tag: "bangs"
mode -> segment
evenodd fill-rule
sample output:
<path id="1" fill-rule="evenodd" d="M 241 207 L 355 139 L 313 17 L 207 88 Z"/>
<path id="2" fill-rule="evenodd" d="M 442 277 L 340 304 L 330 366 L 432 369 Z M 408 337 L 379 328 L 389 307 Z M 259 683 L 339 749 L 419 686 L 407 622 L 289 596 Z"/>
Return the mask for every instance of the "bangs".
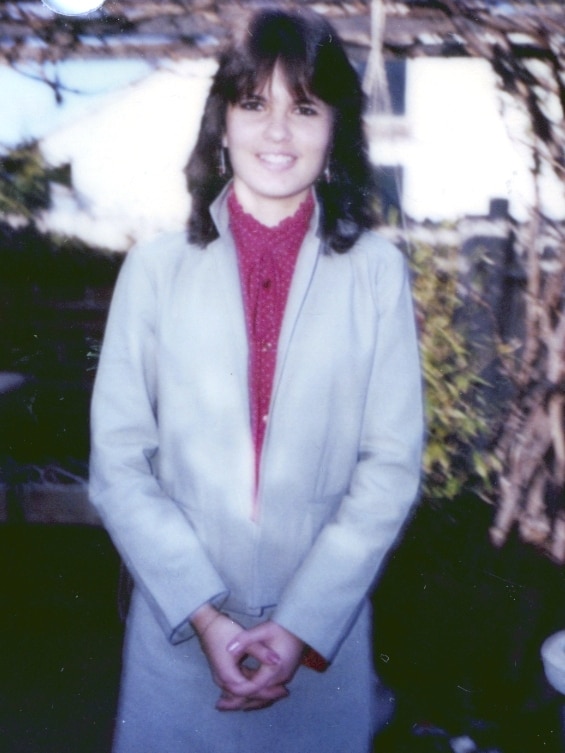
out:
<path id="1" fill-rule="evenodd" d="M 227 99 L 233 104 L 260 91 L 271 78 L 276 66 L 280 67 L 290 92 L 299 100 L 313 96 L 332 104 L 328 97 L 329 92 L 320 90 L 328 87 L 315 85 L 324 81 L 325 73 L 319 70 L 324 58 L 323 49 L 332 46 L 332 30 L 324 21 L 307 16 L 289 15 L 276 10 L 259 16 L 245 31 L 236 46 L 237 54 L 231 54 L 230 63 L 224 68 Z"/>
<path id="2" fill-rule="evenodd" d="M 232 105 L 260 92 L 270 81 L 277 66 L 280 68 L 289 91 L 298 100 L 308 99 L 313 96 L 319 97 L 313 89 L 312 76 L 309 76 L 305 61 L 290 60 L 286 54 L 268 60 L 262 59 L 252 66 L 247 66 L 232 78 L 231 84 L 228 88 L 228 99 Z"/>

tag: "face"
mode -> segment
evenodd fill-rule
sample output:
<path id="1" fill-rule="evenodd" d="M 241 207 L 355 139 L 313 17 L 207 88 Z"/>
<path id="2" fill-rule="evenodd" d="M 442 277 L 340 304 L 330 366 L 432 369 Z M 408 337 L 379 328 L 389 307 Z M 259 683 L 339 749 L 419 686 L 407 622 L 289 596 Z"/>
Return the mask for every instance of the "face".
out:
<path id="1" fill-rule="evenodd" d="M 279 68 L 275 67 L 272 77 L 261 90 L 235 104 L 228 106 L 224 144 L 227 148 L 234 173 L 234 189 L 242 207 L 266 225 L 274 225 L 295 212 L 325 167 L 332 139 L 333 114 L 330 106 L 313 97 L 297 101 L 295 95 L 288 90 L 284 76 Z"/>

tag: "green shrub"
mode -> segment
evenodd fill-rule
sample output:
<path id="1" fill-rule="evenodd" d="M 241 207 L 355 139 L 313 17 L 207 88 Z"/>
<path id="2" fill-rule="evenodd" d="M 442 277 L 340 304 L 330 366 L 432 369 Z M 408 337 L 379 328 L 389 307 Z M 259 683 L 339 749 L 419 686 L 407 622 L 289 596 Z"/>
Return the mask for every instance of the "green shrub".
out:
<path id="1" fill-rule="evenodd" d="M 487 410 L 483 393 L 486 383 L 473 367 L 475 345 L 469 338 L 469 332 L 457 317 L 464 303 L 458 283 L 457 259 L 458 249 L 448 247 L 417 244 L 411 250 L 411 264 L 414 276 L 413 288 L 420 331 L 421 355 L 426 400 L 427 442 L 424 459 L 423 496 L 428 499 L 453 498 L 462 492 L 471 488 L 477 491 L 488 487 L 496 461 L 486 447 L 490 430 Z"/>

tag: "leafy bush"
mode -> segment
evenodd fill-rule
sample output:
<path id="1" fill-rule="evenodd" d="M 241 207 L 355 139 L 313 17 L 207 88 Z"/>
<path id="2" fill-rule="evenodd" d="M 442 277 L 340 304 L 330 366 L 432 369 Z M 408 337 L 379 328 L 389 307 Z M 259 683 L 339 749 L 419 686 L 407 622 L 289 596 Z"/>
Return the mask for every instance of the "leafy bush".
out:
<path id="1" fill-rule="evenodd" d="M 425 244 L 416 244 L 411 251 L 411 263 L 414 275 L 414 294 L 420 331 L 421 355 L 426 397 L 427 443 L 424 460 L 423 494 L 427 499 L 453 498 L 465 490 L 479 486 L 488 487 L 495 463 L 494 457 L 485 448 L 489 434 L 489 419 L 483 393 L 486 383 L 474 367 L 474 344 L 458 316 L 464 303 L 458 283 L 457 261 L 458 249 L 444 246 L 433 247 Z"/>
<path id="2" fill-rule="evenodd" d="M 37 211 L 48 208 L 50 204 L 50 183 L 54 182 L 69 186 L 71 181 L 70 169 L 69 165 L 59 168 L 48 168 L 36 142 L 30 142 L 12 150 L 0 158 L 0 214 L 23 217 L 30 220 Z"/>

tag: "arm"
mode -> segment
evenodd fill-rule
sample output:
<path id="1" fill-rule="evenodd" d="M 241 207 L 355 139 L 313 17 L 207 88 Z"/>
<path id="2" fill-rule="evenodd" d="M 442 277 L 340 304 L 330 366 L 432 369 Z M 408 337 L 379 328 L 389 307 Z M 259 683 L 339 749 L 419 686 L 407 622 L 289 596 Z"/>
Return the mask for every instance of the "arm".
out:
<path id="1" fill-rule="evenodd" d="M 154 277 L 146 266 L 145 252 L 133 251 L 128 255 L 118 281 L 111 307 L 92 400 L 92 446 L 90 480 L 91 498 L 136 582 L 143 592 L 168 638 L 175 642 L 189 637 L 193 632 L 188 617 L 204 603 L 223 599 L 227 589 L 206 554 L 189 522 L 176 504 L 161 488 L 151 469 L 151 458 L 158 452 L 156 346 L 155 328 L 158 314 L 158 302 Z"/>
<path id="2" fill-rule="evenodd" d="M 323 528 L 309 553 L 286 588 L 272 619 L 331 660 L 353 622 L 387 552 L 396 539 L 417 494 L 420 474 L 420 458 L 423 429 L 421 383 L 416 332 L 406 264 L 398 252 L 385 248 L 385 258 L 379 265 L 374 285 L 375 314 L 378 328 L 359 444 L 357 465 L 353 473 L 348 494 L 344 496 L 334 517 Z"/>

